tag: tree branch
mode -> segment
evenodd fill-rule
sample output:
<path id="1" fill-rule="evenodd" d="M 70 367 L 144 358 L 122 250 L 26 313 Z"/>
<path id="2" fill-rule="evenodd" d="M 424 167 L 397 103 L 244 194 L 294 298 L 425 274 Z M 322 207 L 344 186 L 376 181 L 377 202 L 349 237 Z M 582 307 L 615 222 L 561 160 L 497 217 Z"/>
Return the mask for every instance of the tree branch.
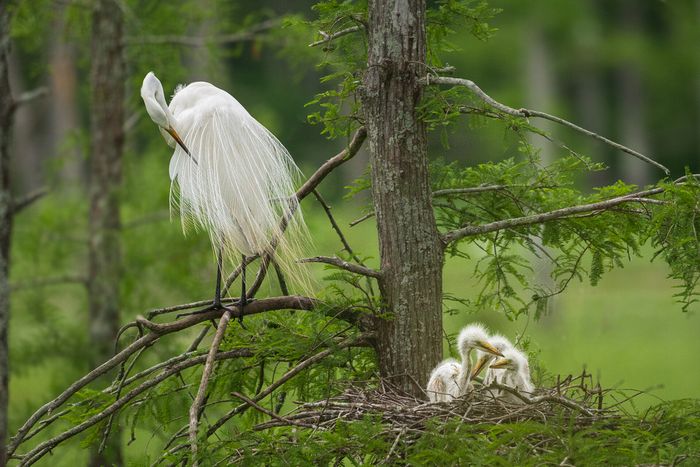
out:
<path id="1" fill-rule="evenodd" d="M 22 211 L 27 208 L 40 199 L 48 193 L 48 189 L 46 187 L 42 187 L 27 194 L 13 201 L 12 206 L 12 215 L 16 215 Z"/>
<path id="2" fill-rule="evenodd" d="M 98 423 L 117 411 L 138 395 L 155 386 L 169 377 L 179 373 L 187 368 L 204 363 L 207 358 L 204 356 L 199 356 L 173 366 L 154 378 L 145 382 L 133 389 L 103 410 L 76 426 L 38 445 L 21 457 L 21 466 L 30 465 L 34 463 L 60 443 L 72 437 L 90 427 Z M 249 349 L 237 349 L 221 353 L 216 356 L 217 360 L 246 357 L 250 357 L 255 354 Z"/>
<path id="3" fill-rule="evenodd" d="M 244 401 L 248 405 L 254 408 L 260 412 L 269 416 L 274 419 L 286 424 L 298 426 L 305 428 L 319 428 L 314 425 L 298 422 L 291 420 L 285 418 L 261 406 L 249 398 L 245 396 L 238 392 L 234 392 L 230 393 L 235 397 L 236 397 Z"/>
<path id="4" fill-rule="evenodd" d="M 664 188 L 654 188 L 594 203 L 563 208 L 543 213 L 508 219 L 502 220 L 480 225 L 470 226 L 447 232 L 441 235 L 442 241 L 446 244 L 459 240 L 465 237 L 478 235 L 516 227 L 543 223 L 548 221 L 570 217 L 579 214 L 606 210 L 621 204 L 628 202 L 640 202 L 647 201 L 639 199 L 645 197 L 662 193 Z"/>
<path id="5" fill-rule="evenodd" d="M 48 88 L 43 86 L 32 90 L 28 91 L 21 94 L 12 100 L 12 111 L 17 110 L 20 106 L 25 105 L 39 98 L 46 96 L 48 93 Z"/>
<path id="6" fill-rule="evenodd" d="M 193 47 L 204 47 L 211 44 L 226 45 L 251 41 L 257 39 L 261 33 L 276 27 L 281 23 L 280 19 L 277 18 L 264 21 L 247 29 L 235 33 L 206 36 L 164 35 L 152 35 L 127 37 L 125 40 L 125 45 L 171 45 Z"/>
<path id="7" fill-rule="evenodd" d="M 331 34 L 323 31 L 319 31 L 319 33 L 323 38 L 319 40 L 308 44 L 309 47 L 314 47 L 328 43 L 332 42 L 333 40 L 338 38 L 361 30 L 364 27 L 360 25 L 356 25 L 339 31 Z"/>
<path id="8" fill-rule="evenodd" d="M 328 174 L 336 168 L 354 157 L 362 146 L 367 134 L 364 127 L 360 127 L 353 136 L 348 146 L 339 153 L 328 160 L 319 167 L 296 192 L 295 197 L 299 203 L 307 196 L 312 193 Z M 253 292 L 259 287 L 266 273 L 270 260 L 269 252 L 262 257 L 259 273 L 250 291 Z M 223 293 L 225 294 L 232 283 L 240 273 L 241 269 L 240 266 L 226 279 L 226 286 Z M 285 217 L 281 222 L 280 231 L 284 232 L 290 219 Z M 276 244 L 276 240 L 272 241 L 271 251 L 274 251 Z M 287 215 L 290 217 L 294 214 L 296 207 Z M 256 258 L 254 256 L 251 261 Z"/>
<path id="9" fill-rule="evenodd" d="M 308 258 L 300 259 L 299 262 L 304 263 L 322 263 L 332 265 L 353 273 L 378 279 L 381 279 L 381 272 L 357 264 L 353 264 L 336 257 L 317 256 Z"/>
<path id="10" fill-rule="evenodd" d="M 255 395 L 251 400 L 256 403 L 268 396 L 275 390 L 304 370 L 314 365 L 333 353 L 338 350 L 351 347 L 365 347 L 369 345 L 374 336 L 374 333 L 364 333 L 356 337 L 347 339 L 304 360 L 288 371 L 281 377 L 261 392 Z M 249 406 L 246 402 L 236 407 L 227 413 L 209 427 L 206 436 L 210 437 L 229 420 L 236 415 L 246 410 Z M 164 455 L 171 455 L 185 448 L 188 444 L 181 444 L 164 453 Z"/>
<path id="11" fill-rule="evenodd" d="M 473 81 L 461 78 L 443 77 L 437 77 L 429 75 L 421 81 L 425 84 L 443 84 L 461 86 L 467 87 L 480 99 L 493 108 L 501 112 L 512 116 L 524 118 L 535 117 L 545 119 L 567 127 L 604 143 L 616 149 L 631 155 L 662 170 L 668 175 L 670 171 L 667 167 L 636 151 L 613 141 L 600 135 L 559 117 L 535 110 L 527 109 L 526 108 L 516 109 L 503 104 L 495 100 L 487 94 L 477 85 Z"/>
<path id="12" fill-rule="evenodd" d="M 196 467 L 197 463 L 196 456 L 198 451 L 197 436 L 198 424 L 201 408 L 205 398 L 207 386 L 213 370 L 220 344 L 232 315 L 231 309 L 227 308 L 219 321 L 215 335 L 206 358 L 205 366 L 203 371 L 197 393 L 189 409 L 189 427 L 188 431 L 193 464 Z"/>
<path id="13" fill-rule="evenodd" d="M 51 286 L 70 284 L 80 284 L 85 285 L 87 282 L 87 277 L 67 275 L 65 276 L 61 276 L 41 278 L 26 280 L 20 280 L 10 285 L 10 291 L 17 291 L 37 288 Z"/>

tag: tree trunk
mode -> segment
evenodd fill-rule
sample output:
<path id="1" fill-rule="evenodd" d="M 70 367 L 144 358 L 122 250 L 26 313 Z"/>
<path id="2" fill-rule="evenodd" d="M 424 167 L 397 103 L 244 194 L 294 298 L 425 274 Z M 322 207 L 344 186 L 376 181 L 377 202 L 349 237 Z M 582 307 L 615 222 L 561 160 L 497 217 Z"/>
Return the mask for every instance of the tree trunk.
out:
<path id="1" fill-rule="evenodd" d="M 649 139 L 647 135 L 646 118 L 646 100 L 644 86 L 638 59 L 632 58 L 620 63 L 617 73 L 617 84 L 620 101 L 618 116 L 620 141 L 625 145 L 644 154 L 649 154 Z M 622 160 L 620 177 L 623 181 L 641 186 L 648 184 L 651 180 L 650 165 L 626 154 L 621 154 Z M 627 34 L 641 37 L 643 33 L 643 12 L 635 0 L 625 0 L 622 5 L 621 20 L 624 30 Z"/>
<path id="2" fill-rule="evenodd" d="M 93 350 L 93 366 L 111 356 L 113 343 L 119 327 L 119 286 L 121 270 L 119 195 L 122 167 L 125 80 L 125 61 L 122 48 L 123 24 L 122 12 L 118 2 L 111 0 L 98 0 L 94 7 L 92 22 L 91 84 L 91 155 L 89 193 L 90 200 L 89 223 L 89 284 L 90 334 Z M 120 433 L 115 426 L 104 452 L 99 455 L 95 449 L 91 455 L 90 466 L 121 465 Z"/>
<path id="3" fill-rule="evenodd" d="M 9 82 L 9 72 L 8 68 L 10 47 L 9 30 L 9 15 L 6 2 L 0 2 L 0 465 L 5 465 L 8 421 L 9 374 L 8 333 L 10 307 L 9 272 L 11 231 L 12 227 L 12 200 L 10 188 L 10 170 L 9 141 L 12 124 L 13 110 L 13 104 Z"/>
<path id="4" fill-rule="evenodd" d="M 524 74 L 526 78 L 527 96 L 528 107 L 555 114 L 555 109 L 557 93 L 556 81 L 551 50 L 541 23 L 538 17 L 533 16 L 527 29 L 525 40 L 526 48 L 526 56 Z M 544 256 L 540 258 L 535 257 L 532 262 L 535 266 L 537 285 L 552 293 L 557 287 L 551 276 L 553 266 L 548 257 Z M 556 150 L 554 144 L 535 134 L 530 132 L 528 139 L 533 148 L 539 151 L 540 160 L 545 167 L 553 163 L 556 157 Z M 556 294 L 548 299 L 547 311 L 541 319 L 542 323 L 552 325 L 551 319 L 556 311 L 557 298 Z M 556 138 L 556 126 L 552 121 L 538 122 L 538 126 L 547 133 Z M 547 251 L 543 245 L 540 237 L 535 236 L 531 240 Z"/>
<path id="5" fill-rule="evenodd" d="M 419 79 L 425 72 L 426 51 L 425 34 L 425 0 L 370 0 L 369 5 L 369 42 L 368 69 L 365 77 L 363 95 L 372 167 L 372 188 L 379 235 L 382 277 L 380 287 L 388 318 L 377 320 L 377 349 L 381 373 L 409 393 L 420 395 L 432 368 L 442 356 L 442 271 L 443 253 L 432 208 L 428 169 L 426 127 L 417 115 L 416 108 L 423 96 Z"/>

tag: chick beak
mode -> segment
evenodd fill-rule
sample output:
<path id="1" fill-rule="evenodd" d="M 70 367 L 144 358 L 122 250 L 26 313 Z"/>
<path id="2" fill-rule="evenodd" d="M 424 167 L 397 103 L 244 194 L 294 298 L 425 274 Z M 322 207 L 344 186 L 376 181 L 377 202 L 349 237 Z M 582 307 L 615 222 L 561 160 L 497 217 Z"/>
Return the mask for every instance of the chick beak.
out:
<path id="1" fill-rule="evenodd" d="M 165 128 L 165 131 L 173 137 L 173 138 L 178 144 L 194 162 L 196 164 L 197 164 L 197 160 L 193 157 L 188 148 L 187 148 L 177 132 L 171 127 L 167 127 L 169 128 Z"/>
<path id="2" fill-rule="evenodd" d="M 472 370 L 470 375 L 470 379 L 472 379 L 476 378 L 483 369 L 486 364 L 490 359 L 490 358 L 491 357 L 483 355 L 476 363 L 476 364 Z"/>
<path id="3" fill-rule="evenodd" d="M 498 356 L 503 357 L 503 355 L 501 352 L 488 342 L 484 341 L 480 341 L 479 343 L 478 341 L 478 346 L 483 350 L 490 353 Z"/>
<path id="4" fill-rule="evenodd" d="M 490 368 L 495 369 L 503 368 L 503 367 L 507 366 L 510 362 L 510 360 L 506 358 L 503 358 L 499 359 L 495 362 L 491 364 Z"/>

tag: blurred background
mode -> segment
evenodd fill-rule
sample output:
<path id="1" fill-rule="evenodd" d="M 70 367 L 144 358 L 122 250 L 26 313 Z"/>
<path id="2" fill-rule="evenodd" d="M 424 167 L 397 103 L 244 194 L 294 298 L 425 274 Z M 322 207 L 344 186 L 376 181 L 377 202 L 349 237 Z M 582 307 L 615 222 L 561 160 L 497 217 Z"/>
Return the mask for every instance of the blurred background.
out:
<path id="1" fill-rule="evenodd" d="M 346 141 L 326 139 L 305 117 L 313 110 L 304 105 L 330 85 L 318 83 L 322 73 L 314 67 L 325 51 L 306 47 L 316 36 L 296 28 L 275 28 L 270 37 L 229 44 L 203 42 L 198 46 L 150 43 L 142 38 L 156 33 L 205 37 L 244 29 L 251 24 L 288 14 L 313 19 L 312 1 L 297 0 L 244 2 L 125 2 L 128 78 L 127 137 L 121 198 L 123 272 L 120 286 L 122 323 L 152 308 L 208 298 L 216 266 L 205 234 L 183 237 L 178 221 L 170 219 L 168 165 L 171 152 L 144 111 L 138 91 L 144 74 L 153 69 L 170 95 L 178 83 L 206 80 L 230 92 L 283 142 L 306 174 L 343 147 Z M 533 108 L 561 116 L 655 158 L 680 176 L 686 167 L 700 173 L 700 0 L 542 0 L 535 2 L 493 1 L 489 4 L 505 9 L 491 23 L 500 30 L 487 43 L 476 40 L 466 30 L 453 36 L 454 51 L 444 57 L 458 76 L 473 80 L 496 99 L 511 106 Z M 74 3 L 54 1 L 22 3 L 13 24 L 12 87 L 17 93 L 43 85 L 49 88 L 48 96 L 18 110 L 12 149 L 12 185 L 18 196 L 46 186 L 49 194 L 16 218 L 12 249 L 11 386 L 11 432 L 28 414 L 89 369 L 89 343 L 86 287 L 87 227 L 86 181 L 89 132 L 89 25 Z M 526 344 L 543 370 L 555 374 L 579 373 L 585 368 L 607 386 L 648 390 L 636 403 L 642 408 L 658 400 L 700 396 L 700 317 L 682 312 L 673 299 L 674 287 L 662 262 L 649 262 L 652 250 L 643 259 L 632 258 L 625 268 L 605 275 L 597 287 L 576 283 L 553 301 L 548 313 L 538 321 L 523 316 L 513 322 L 495 310 L 444 315 L 447 335 L 476 319 Z M 347 224 L 367 212 L 367 199 L 344 199 L 345 187 L 364 172 L 368 158 L 364 151 L 320 186 L 354 249 L 377 263 L 376 236 L 372 219 L 351 228 Z M 635 159 L 562 128 L 536 122 L 556 140 L 610 167 L 580 182 L 587 189 L 619 180 L 642 185 L 660 180 L 663 174 Z M 485 125 L 473 128 L 466 119 L 447 133 L 448 147 L 441 143 L 445 135 L 431 135 L 432 156 L 471 164 L 508 157 L 514 150 L 500 127 Z M 315 239 L 318 254 L 334 254 L 342 248 L 317 203 L 309 198 L 302 207 Z M 456 258 L 445 266 L 445 291 L 466 298 L 474 291 L 473 264 Z M 561 148 L 535 137 L 544 161 L 556 158 Z M 325 273 L 319 265 L 314 271 L 321 278 Z M 445 355 L 455 350 L 446 342 Z"/>

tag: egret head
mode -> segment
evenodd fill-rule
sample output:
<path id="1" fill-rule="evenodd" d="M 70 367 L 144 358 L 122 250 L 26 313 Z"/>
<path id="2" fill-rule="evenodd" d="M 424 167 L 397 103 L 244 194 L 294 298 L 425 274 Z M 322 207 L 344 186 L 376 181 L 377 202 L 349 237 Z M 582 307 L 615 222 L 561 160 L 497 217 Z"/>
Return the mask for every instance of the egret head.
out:
<path id="1" fill-rule="evenodd" d="M 471 373 L 471 379 L 474 379 L 486 366 L 489 363 L 496 358 L 495 354 L 483 351 L 479 349 L 477 352 L 477 361 Z M 509 349 L 514 347 L 505 336 L 499 335 L 494 335 L 488 339 L 488 342 L 497 350 L 502 353 Z"/>
<path id="2" fill-rule="evenodd" d="M 147 112 L 152 120 L 164 131 L 168 133 L 191 158 L 190 152 L 175 129 L 172 115 L 168 108 L 164 95 L 162 84 L 152 71 L 145 76 L 141 89 L 141 96 L 144 102 Z"/>
<path id="3" fill-rule="evenodd" d="M 458 348 L 463 359 L 469 358 L 469 354 L 472 349 L 477 349 L 494 355 L 502 356 L 501 352 L 492 345 L 489 341 L 489 337 L 484 327 L 479 324 L 473 324 L 464 328 L 460 333 L 458 339 Z"/>
<path id="4" fill-rule="evenodd" d="M 497 360 L 491 364 L 491 369 L 502 369 L 518 373 L 525 372 L 529 373 L 529 365 L 527 357 L 520 351 L 512 347 L 503 351 L 503 358 Z"/>

